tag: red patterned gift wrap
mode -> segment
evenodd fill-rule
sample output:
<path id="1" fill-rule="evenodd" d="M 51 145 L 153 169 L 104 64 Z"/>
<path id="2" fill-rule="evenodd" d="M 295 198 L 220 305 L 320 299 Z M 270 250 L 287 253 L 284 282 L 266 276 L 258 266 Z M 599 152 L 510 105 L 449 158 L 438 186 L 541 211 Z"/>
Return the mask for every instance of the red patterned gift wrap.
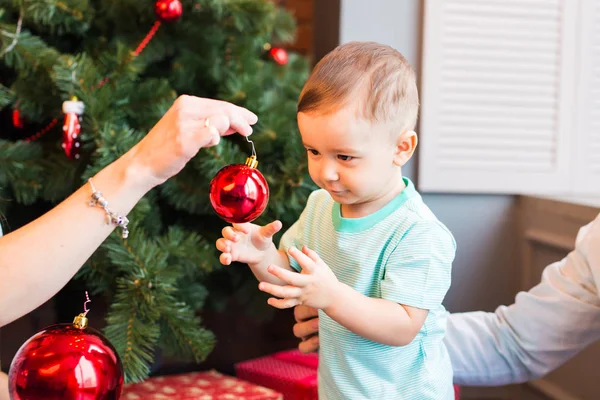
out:
<path id="1" fill-rule="evenodd" d="M 314 400 L 318 398 L 317 380 L 318 358 L 318 353 L 304 354 L 295 349 L 280 352 L 267 356 L 241 362 L 236 365 L 236 376 L 240 378 L 277 391 L 283 394 L 285 400 Z M 459 400 L 460 387 L 454 385 L 455 399 Z"/>
<path id="2" fill-rule="evenodd" d="M 198 372 L 176 375 L 153 377 L 144 382 L 126 385 L 123 390 L 121 400 L 241 400 L 283 400 L 282 394 L 270 389 L 210 370 L 205 372 Z"/>
<path id="3" fill-rule="evenodd" d="M 318 398 L 317 381 L 318 355 L 316 353 L 310 354 L 304 354 L 296 350 L 290 350 L 277 353 L 267 356 L 245 361 L 236 364 L 236 376 L 241 379 L 249 381 L 275 390 L 283 394 L 285 400 L 315 400 Z"/>

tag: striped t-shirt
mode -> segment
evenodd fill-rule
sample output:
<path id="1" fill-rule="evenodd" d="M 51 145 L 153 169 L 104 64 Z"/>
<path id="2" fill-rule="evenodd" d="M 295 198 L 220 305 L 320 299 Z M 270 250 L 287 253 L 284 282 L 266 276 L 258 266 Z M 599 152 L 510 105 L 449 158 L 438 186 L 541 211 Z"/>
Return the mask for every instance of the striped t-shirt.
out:
<path id="1" fill-rule="evenodd" d="M 447 351 L 442 341 L 446 330 L 447 311 L 441 304 L 450 285 L 452 264 L 456 246 L 452 235 L 424 203 L 411 181 L 405 178 L 406 187 L 401 194 L 375 213 L 361 218 L 345 218 L 341 216 L 341 208 L 324 189 L 312 193 L 300 218 L 282 237 L 280 248 L 285 251 L 291 246 L 299 248 L 304 245 L 317 252 L 341 282 L 370 297 L 387 299 L 400 304 L 430 310 L 421 330 L 410 344 L 399 347 L 380 344 L 356 335 L 327 316 L 323 311 L 319 310 L 320 359 L 319 364 L 319 399 L 448 400 L 454 398 L 452 383 L 452 369 Z M 300 266 L 290 257 L 291 266 L 299 272 Z"/>

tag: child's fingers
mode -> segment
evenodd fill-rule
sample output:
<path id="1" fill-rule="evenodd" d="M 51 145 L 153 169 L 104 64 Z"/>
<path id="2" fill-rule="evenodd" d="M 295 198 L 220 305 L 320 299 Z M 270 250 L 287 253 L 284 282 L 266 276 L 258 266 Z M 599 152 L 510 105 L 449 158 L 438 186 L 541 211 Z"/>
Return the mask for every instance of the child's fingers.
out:
<path id="1" fill-rule="evenodd" d="M 302 294 L 302 290 L 297 287 L 289 285 L 283 286 L 273 284 L 266 282 L 261 282 L 259 285 L 259 290 L 270 294 L 276 297 L 281 298 L 299 298 Z"/>
<path id="2" fill-rule="evenodd" d="M 315 262 L 305 254 L 296 248 L 291 246 L 288 250 L 291 257 L 292 257 L 299 263 L 302 268 L 303 272 L 312 273 L 315 267 Z"/>
<path id="3" fill-rule="evenodd" d="M 232 257 L 230 253 L 222 253 L 219 258 L 220 262 L 224 265 L 230 265 L 232 261 Z"/>
<path id="4" fill-rule="evenodd" d="M 280 221 L 276 220 L 260 228 L 259 232 L 265 239 L 269 239 L 278 232 L 282 228 L 282 224 Z"/>
<path id="5" fill-rule="evenodd" d="M 216 241 L 216 248 L 220 251 L 224 253 L 228 253 L 231 252 L 231 248 L 232 244 L 229 240 L 222 238 L 221 238 Z"/>
<path id="6" fill-rule="evenodd" d="M 320 261 L 320 258 L 318 254 L 314 251 L 305 246 L 302 247 L 302 252 L 305 254 L 316 263 Z"/>
<path id="7" fill-rule="evenodd" d="M 233 227 L 229 226 L 226 227 L 222 229 L 222 236 L 226 239 L 235 242 L 239 241 L 239 234 L 237 234 Z"/>
<path id="8" fill-rule="evenodd" d="M 309 282 L 311 278 L 310 276 L 291 271 L 283 268 L 279 266 L 271 265 L 267 269 L 268 272 L 285 282 L 286 284 L 298 287 L 302 287 L 306 286 Z"/>
<path id="9" fill-rule="evenodd" d="M 233 224 L 233 229 L 236 231 L 243 232 L 241 233 L 247 234 L 251 233 L 251 224 L 249 223 L 243 223 L 239 224 Z"/>
<path id="10" fill-rule="evenodd" d="M 290 299 L 283 299 L 269 298 L 267 302 L 268 302 L 268 304 L 272 306 L 280 309 L 284 309 L 291 308 L 297 305 L 301 304 L 301 303 L 298 299 L 294 298 Z"/>

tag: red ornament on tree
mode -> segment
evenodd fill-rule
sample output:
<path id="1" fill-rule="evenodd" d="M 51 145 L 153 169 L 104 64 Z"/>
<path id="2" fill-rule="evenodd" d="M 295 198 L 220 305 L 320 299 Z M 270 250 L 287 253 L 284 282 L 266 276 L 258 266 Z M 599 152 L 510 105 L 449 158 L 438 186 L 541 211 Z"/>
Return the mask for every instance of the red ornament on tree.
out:
<path id="1" fill-rule="evenodd" d="M 270 43 L 266 43 L 263 47 L 265 51 L 263 58 L 271 60 L 280 65 L 287 65 L 289 58 L 288 52 L 284 48 L 276 47 L 272 47 Z"/>
<path id="2" fill-rule="evenodd" d="M 13 125 L 16 128 L 21 129 L 25 126 L 24 125 L 20 110 L 18 108 L 14 108 L 12 113 L 12 117 Z"/>
<path id="3" fill-rule="evenodd" d="M 211 181 L 210 186 L 210 199 L 212 207 L 221 218 L 230 223 L 238 223 L 251 222 L 260 216 L 265 209 L 267 205 L 269 197 L 269 190 L 267 182 L 263 175 L 256 167 L 258 163 L 255 155 L 248 157 L 245 164 L 239 164 L 229 165 L 221 169 Z"/>
<path id="4" fill-rule="evenodd" d="M 82 313 L 74 319 L 73 324 L 59 324 L 48 327 L 34 335 L 21 346 L 11 364 L 9 372 L 9 391 L 11 400 L 118 400 L 123 386 L 123 371 L 121 362 L 115 349 L 101 333 L 87 326 L 86 314 Z"/>
<path id="5" fill-rule="evenodd" d="M 72 100 L 63 102 L 62 110 L 65 115 L 63 130 L 63 141 L 62 146 L 68 159 L 79 159 L 79 149 L 80 147 L 79 136 L 81 128 L 80 121 L 81 123 L 81 116 L 84 112 L 85 108 L 84 102 L 78 101 L 76 97 L 73 97 Z"/>
<path id="6" fill-rule="evenodd" d="M 182 15 L 183 8 L 180 0 L 157 0 L 155 3 L 155 11 L 158 18 L 163 22 L 173 22 L 179 19 Z"/>
<path id="7" fill-rule="evenodd" d="M 282 48 L 274 47 L 269 50 L 269 54 L 270 56 L 277 64 L 282 65 L 286 65 L 288 62 L 289 57 L 287 51 Z"/>

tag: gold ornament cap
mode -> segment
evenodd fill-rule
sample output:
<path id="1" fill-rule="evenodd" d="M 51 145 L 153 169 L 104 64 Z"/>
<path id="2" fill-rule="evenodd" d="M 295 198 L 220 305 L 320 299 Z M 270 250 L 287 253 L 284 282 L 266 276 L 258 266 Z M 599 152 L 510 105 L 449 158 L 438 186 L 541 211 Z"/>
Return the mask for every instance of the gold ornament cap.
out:
<path id="1" fill-rule="evenodd" d="M 88 320 L 85 314 L 82 313 L 80 314 L 74 318 L 73 324 L 75 328 L 81 329 L 85 329 L 88 325 Z"/>
<path id="2" fill-rule="evenodd" d="M 251 168 L 256 168 L 258 164 L 258 161 L 255 155 L 252 155 L 246 159 L 245 165 Z"/>

